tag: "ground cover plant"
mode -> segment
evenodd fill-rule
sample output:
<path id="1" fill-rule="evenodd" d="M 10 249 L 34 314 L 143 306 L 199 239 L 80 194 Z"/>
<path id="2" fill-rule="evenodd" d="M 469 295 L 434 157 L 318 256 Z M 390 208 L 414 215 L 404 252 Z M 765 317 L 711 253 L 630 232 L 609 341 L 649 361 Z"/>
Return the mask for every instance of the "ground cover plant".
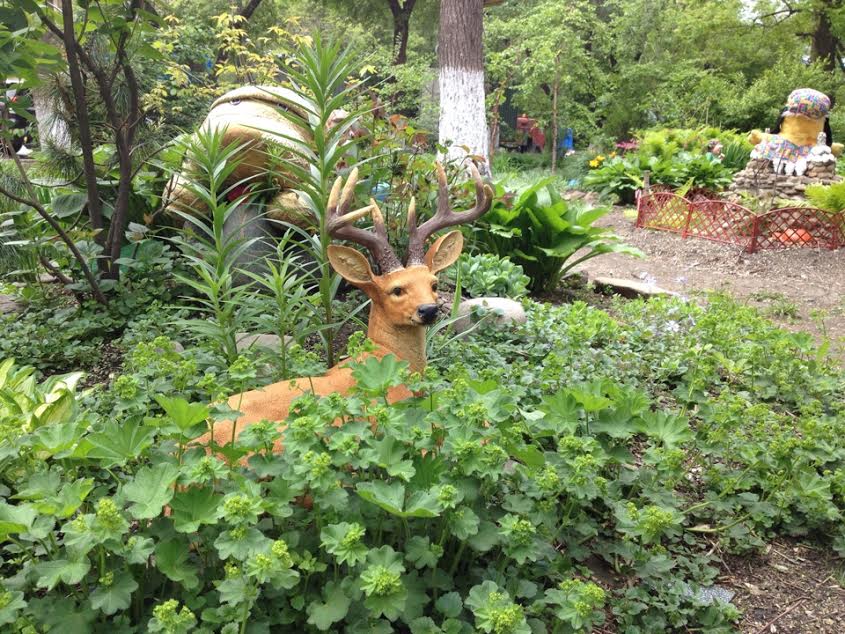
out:
<path id="1" fill-rule="evenodd" d="M 65 135 L 47 127 L 33 165 L 14 158 L 0 169 L 0 263 L 3 311 L 10 295 L 21 310 L 0 319 L 0 630 L 20 634 L 59 632 L 260 634 L 280 631 L 441 633 L 734 632 L 740 615 L 734 605 L 712 599 L 727 554 L 742 556 L 790 535 L 845 557 L 845 376 L 808 334 L 779 330 L 764 317 L 793 318 L 800 308 L 770 292 L 764 316 L 724 295 L 614 302 L 580 289 L 604 310 L 573 299 L 561 278 L 587 259 L 613 252 L 638 253 L 597 222 L 609 209 L 563 200 L 562 191 L 581 183 L 629 202 L 649 170 L 652 183 L 677 188 L 722 188 L 747 159 L 745 135 L 709 127 L 710 121 L 742 129 L 772 125 L 789 89 L 812 84 L 836 96 L 840 70 L 819 36 L 807 35 L 809 14 L 824 24 L 832 9 L 796 1 L 788 16 L 765 16 L 737 2 L 676 3 L 655 12 L 653 1 L 575 2 L 564 13 L 556 0 L 503 3 L 473 3 L 479 37 L 456 36 L 474 50 L 494 93 L 477 100 L 502 119 L 522 111 L 548 129 L 545 155 L 497 153 L 490 165 L 497 198 L 484 221 L 464 230 L 467 251 L 453 271 L 455 311 L 462 295 L 510 295 L 525 307 L 526 323 L 453 333 L 446 318 L 426 332 L 429 366 L 418 375 L 393 356 L 350 363 L 357 385 L 346 396 L 302 396 L 283 423 L 262 421 L 213 451 L 194 442 L 235 413 L 224 404 L 230 395 L 298 376 L 304 384 L 343 356 L 367 351 L 361 320 L 366 303 L 328 265 L 327 198 L 333 180 L 359 168 L 361 181 L 341 196 L 354 209 L 377 197 L 385 213 L 375 230 L 402 247 L 411 196 L 420 220 L 431 216 L 441 194 L 432 174 L 437 154 L 461 152 L 464 138 L 433 143 L 436 10 L 457 3 L 373 3 L 148 1 L 124 3 L 17 3 L 0 11 L 2 105 L 18 113 L 30 104 L 9 98 L 8 81 L 37 89 Z M 311 229 L 283 225 L 266 251 L 226 225 L 240 208 L 260 209 L 275 173 L 231 186 L 239 149 L 214 132 L 162 142 L 192 130 L 215 96 L 242 83 L 284 82 L 303 111 L 278 113 L 307 134 L 271 154 L 270 169 L 286 172 L 313 220 Z M 185 182 L 209 213 L 176 219 L 162 208 L 162 189 L 185 150 L 196 168 Z M 472 196 L 461 166 L 450 163 L 442 204 Z M 556 141 L 571 127 L 577 152 L 559 158 Z M 415 396 L 390 404 L 388 391 L 402 382 Z M 278 335 L 271 345 L 242 345 L 244 335 Z M 707 143 L 720 138 L 725 158 L 707 156 Z M 817 192 L 835 209 L 842 191 Z M 323 45 L 317 33 L 353 47 Z M 628 143 L 632 130 L 657 125 Z M 483 163 L 486 148 L 466 149 Z"/>
<path id="2" fill-rule="evenodd" d="M 704 308 L 675 299 L 620 304 L 616 318 L 580 303 L 559 307 L 530 303 L 528 324 L 511 331 L 482 331 L 459 343 L 422 377 L 410 378 L 394 359 L 370 360 L 355 370 L 360 385 L 350 397 L 303 398 L 291 417 L 282 455 L 268 451 L 279 432 L 274 425 L 257 425 L 224 452 L 230 460 L 251 452 L 247 467 L 189 446 L 223 412 L 209 401 L 222 386 L 187 361 L 195 352 L 175 353 L 165 339 L 138 343 L 134 361 L 112 387 L 81 396 L 75 388 L 79 375 L 36 381 L 30 371 L 8 362 L 0 366 L 2 515 L 4 605 L 0 618 L 10 631 L 61 626 L 69 631 L 269 631 L 283 626 L 316 631 L 508 632 L 583 631 L 602 623 L 630 633 L 704 626 L 709 632 L 732 631 L 735 608 L 699 599 L 698 589 L 712 584 L 717 569 L 706 545 L 716 538 L 726 549 L 746 551 L 778 533 L 829 535 L 834 549 L 845 550 L 841 526 L 845 448 L 842 442 L 843 377 L 816 352 L 807 336 L 785 333 L 727 298 L 716 297 Z M 229 371 L 223 391 L 255 385 L 256 365 L 242 358 Z M 421 396 L 387 407 L 384 390 L 401 380 L 409 381 Z M 173 362 L 188 374 L 173 382 Z M 108 401 L 108 411 L 82 405 Z"/>

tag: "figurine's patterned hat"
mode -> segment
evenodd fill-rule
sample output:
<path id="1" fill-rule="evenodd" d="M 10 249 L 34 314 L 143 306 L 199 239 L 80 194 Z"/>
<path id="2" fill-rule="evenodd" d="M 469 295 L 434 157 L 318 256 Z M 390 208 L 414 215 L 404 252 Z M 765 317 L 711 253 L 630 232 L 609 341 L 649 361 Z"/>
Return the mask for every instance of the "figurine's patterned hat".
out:
<path id="1" fill-rule="evenodd" d="M 783 116 L 789 116 L 802 115 L 812 119 L 822 119 L 828 116 L 831 106 L 830 98 L 826 95 L 816 90 L 805 88 L 793 90 L 787 100 L 786 106 L 783 112 Z"/>

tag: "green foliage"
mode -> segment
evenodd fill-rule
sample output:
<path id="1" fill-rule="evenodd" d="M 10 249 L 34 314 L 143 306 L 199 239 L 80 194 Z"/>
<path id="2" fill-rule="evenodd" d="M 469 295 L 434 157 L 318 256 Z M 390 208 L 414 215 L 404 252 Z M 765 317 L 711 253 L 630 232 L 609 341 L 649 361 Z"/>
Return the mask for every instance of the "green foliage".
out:
<path id="1" fill-rule="evenodd" d="M 350 397 L 301 398 L 287 422 L 284 453 L 272 454 L 275 425 L 258 424 L 226 451 L 250 447 L 249 466 L 232 465 L 189 444 L 221 413 L 160 383 L 171 370 L 160 367 L 148 386 L 160 395 L 147 413 L 86 410 L 74 395 L 74 377 L 55 377 L 39 385 L 28 370 L 0 365 L 0 472 L 7 489 L 0 504 L 5 622 L 12 632 L 86 614 L 81 631 L 120 624 L 160 631 L 312 627 L 320 631 L 407 628 L 413 631 L 531 632 L 557 625 L 560 631 L 585 632 L 611 618 L 618 629 L 657 631 L 698 627 L 728 633 L 738 613 L 726 604 L 702 605 L 689 590 L 711 585 L 717 573 L 704 537 L 730 549 L 747 550 L 780 531 L 835 534 L 842 522 L 845 450 L 840 429 L 845 379 L 815 352 L 808 336 L 777 330 L 749 309 L 715 296 L 706 308 L 672 299 L 619 304 L 616 319 L 580 303 L 559 307 L 531 304 L 526 325 L 510 331 L 488 330 L 454 342 L 441 377 L 433 367 L 424 378 L 408 379 L 404 365 L 389 357 L 352 368 L 362 382 Z M 612 588 L 591 577 L 586 562 L 596 556 L 632 583 Z M 391 385 L 407 380 L 420 397 L 387 406 L 383 397 Z"/>
<path id="2" fill-rule="evenodd" d="M 708 143 L 712 140 L 718 140 L 725 149 L 732 144 L 745 148 L 750 152 L 752 147 L 743 134 L 729 130 L 724 130 L 713 127 L 703 127 L 698 129 L 674 128 L 657 128 L 641 132 L 637 136 L 639 142 L 638 153 L 648 158 L 655 156 L 666 159 L 672 157 L 681 152 L 687 152 L 693 155 L 704 155 L 708 149 Z"/>
<path id="3" fill-rule="evenodd" d="M 31 288 L 25 290 L 26 308 L 20 315 L 0 315 L 0 327 L 5 335 L 0 338 L 0 356 L 21 358 L 44 372 L 64 372 L 81 366 L 92 367 L 101 355 L 104 344 L 113 339 L 117 339 L 136 318 L 145 319 L 148 313 L 158 309 L 178 295 L 178 288 L 172 278 L 177 261 L 170 247 L 158 240 L 149 239 L 135 244 L 119 262 L 127 269 L 123 282 L 116 289 L 108 306 L 104 307 L 89 300 L 77 305 L 65 295 Z M 150 329 L 162 329 L 159 317 Z"/>
<path id="4" fill-rule="evenodd" d="M 248 315 L 247 311 L 241 310 L 249 290 L 249 285 L 238 283 L 237 262 L 260 238 L 241 238 L 239 232 L 227 233 L 226 222 L 239 206 L 250 204 L 250 196 L 241 194 L 230 201 L 227 196 L 235 186 L 224 184 L 239 165 L 238 153 L 242 148 L 235 143 L 223 145 L 224 129 L 199 132 L 185 141 L 185 152 L 193 167 L 192 173 L 186 176 L 183 186 L 204 207 L 208 209 L 208 217 L 186 212 L 178 212 L 185 222 L 185 229 L 176 240 L 186 259 L 192 275 L 179 275 L 178 279 L 192 290 L 198 304 L 198 317 L 180 321 L 181 325 L 191 329 L 194 334 L 213 343 L 215 349 L 230 365 L 237 358 L 236 333 L 242 330 Z"/>
<path id="5" fill-rule="evenodd" d="M 829 185 L 815 184 L 807 186 L 805 193 L 807 198 L 812 205 L 825 211 L 832 212 L 837 212 L 845 210 L 845 182 L 840 182 Z"/>
<path id="6" fill-rule="evenodd" d="M 504 199 L 502 187 L 497 185 L 497 200 L 483 219 L 489 224 L 476 234 L 476 245 L 482 251 L 509 258 L 521 266 L 530 280 L 530 289 L 534 294 L 554 290 L 563 276 L 577 264 L 605 253 L 618 252 L 639 256 L 639 251 L 619 242 L 619 238 L 608 229 L 594 226 L 595 221 L 610 211 L 607 207 L 587 208 L 565 202 L 547 180 L 541 180 L 523 192 L 516 200 L 509 202 Z M 539 195 L 544 189 L 551 204 L 540 203 Z M 571 261 L 572 256 L 581 249 L 587 249 L 586 253 Z"/>
<path id="7" fill-rule="evenodd" d="M 603 162 L 601 166 L 591 171 L 583 181 L 586 186 L 605 195 L 612 195 L 618 197 L 622 203 L 633 203 L 635 191 L 642 188 L 644 183 L 644 172 L 649 170 L 651 185 L 663 185 L 676 189 L 683 186 L 700 188 L 710 191 L 720 191 L 732 182 L 732 171 L 719 160 L 703 155 L 697 155 L 687 152 L 682 152 L 676 155 L 665 158 L 655 155 L 648 157 L 643 152 L 630 156 L 614 157 Z"/>
<path id="8" fill-rule="evenodd" d="M 471 297 L 505 297 L 517 299 L 527 294 L 527 290 L 530 279 L 524 274 L 521 266 L 513 264 L 507 257 L 500 257 L 490 254 L 471 255 L 464 253 L 460 257 L 457 263 L 457 269 L 450 269 L 447 274 L 453 279 L 459 274 L 463 291 Z"/>

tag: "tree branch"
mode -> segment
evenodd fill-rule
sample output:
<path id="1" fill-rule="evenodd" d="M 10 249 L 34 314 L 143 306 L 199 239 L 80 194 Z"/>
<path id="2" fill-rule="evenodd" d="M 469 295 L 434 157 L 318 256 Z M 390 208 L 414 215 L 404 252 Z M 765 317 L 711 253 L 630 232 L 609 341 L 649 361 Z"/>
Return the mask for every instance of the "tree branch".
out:
<path id="1" fill-rule="evenodd" d="M 12 157 L 20 173 L 29 193 L 31 199 L 26 199 L 11 192 L 0 184 L 0 193 L 15 201 L 32 208 L 52 227 L 67 246 L 79 264 L 91 288 L 96 301 L 104 305 L 108 303 L 86 261 L 72 240 L 60 225 L 41 204 L 37 201 L 37 197 L 31 182 L 17 154 L 13 153 Z"/>

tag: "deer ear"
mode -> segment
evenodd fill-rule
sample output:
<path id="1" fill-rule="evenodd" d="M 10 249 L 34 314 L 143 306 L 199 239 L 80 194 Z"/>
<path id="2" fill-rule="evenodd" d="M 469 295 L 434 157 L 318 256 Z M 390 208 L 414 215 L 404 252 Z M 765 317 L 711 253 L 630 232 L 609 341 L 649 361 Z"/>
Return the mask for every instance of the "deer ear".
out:
<path id="1" fill-rule="evenodd" d="M 463 234 L 458 230 L 454 230 L 440 237 L 439 237 L 429 249 L 424 258 L 426 264 L 432 273 L 436 273 L 446 268 L 455 262 L 459 257 L 463 247 Z"/>
<path id="2" fill-rule="evenodd" d="M 372 270 L 366 257 L 357 250 L 344 246 L 330 245 L 328 248 L 328 258 L 333 268 L 345 279 L 352 284 L 358 286 L 366 285 L 372 282 L 373 274 Z"/>

